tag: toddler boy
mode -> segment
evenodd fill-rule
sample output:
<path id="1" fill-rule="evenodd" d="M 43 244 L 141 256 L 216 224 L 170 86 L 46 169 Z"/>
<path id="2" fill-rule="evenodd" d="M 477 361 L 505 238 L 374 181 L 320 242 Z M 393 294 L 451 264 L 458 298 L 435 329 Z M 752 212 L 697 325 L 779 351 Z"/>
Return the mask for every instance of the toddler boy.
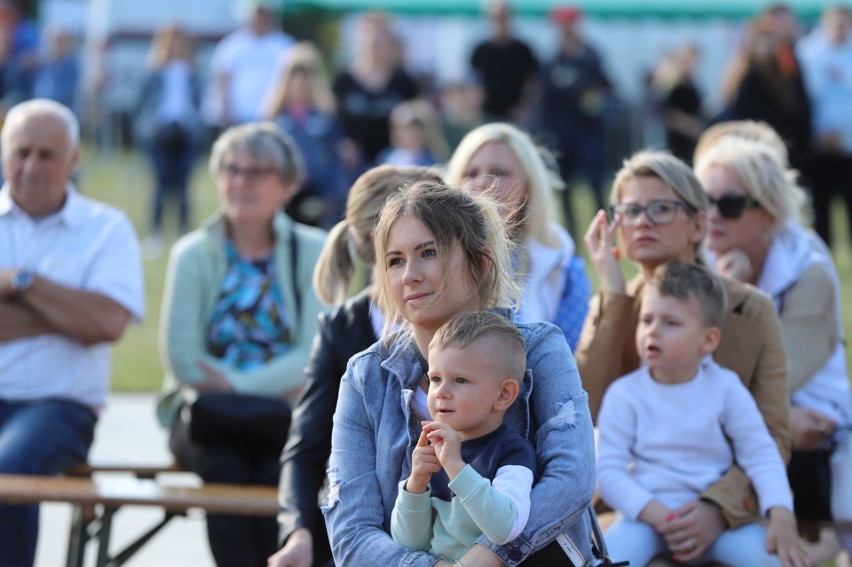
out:
<path id="1" fill-rule="evenodd" d="M 726 296 L 720 281 L 704 267 L 693 263 L 674 262 L 658 267 L 643 293 L 635 342 L 643 366 L 613 383 L 605 394 L 598 421 L 599 433 L 598 461 L 599 491 L 603 500 L 621 514 L 604 536 L 612 558 L 630 561 L 631 566 L 643 566 L 658 554 L 678 559 L 655 529 L 674 518 L 679 507 L 698 499 L 701 493 L 725 474 L 735 461 L 745 472 L 757 492 L 761 515 L 769 517 L 768 529 L 756 522 L 726 531 L 699 557 L 699 562 L 716 561 L 731 565 L 808 565 L 798 542 L 791 495 L 784 464 L 754 401 L 735 373 L 716 364 L 710 356 L 718 345 L 726 311 Z M 695 549 L 694 542 L 685 541 L 682 554 Z"/>
<path id="2" fill-rule="evenodd" d="M 535 453 L 529 442 L 503 424 L 503 416 L 518 396 L 526 369 L 526 351 L 523 338 L 512 322 L 496 313 L 474 312 L 457 315 L 439 329 L 430 343 L 428 359 L 429 373 L 428 407 L 433 420 L 422 422 L 423 429 L 413 453 L 410 477 L 400 483 L 400 490 L 391 518 L 391 533 L 397 543 L 454 561 L 462 557 L 482 533 L 498 545 L 508 543 L 521 533 L 529 517 L 530 493 L 534 479 Z"/>

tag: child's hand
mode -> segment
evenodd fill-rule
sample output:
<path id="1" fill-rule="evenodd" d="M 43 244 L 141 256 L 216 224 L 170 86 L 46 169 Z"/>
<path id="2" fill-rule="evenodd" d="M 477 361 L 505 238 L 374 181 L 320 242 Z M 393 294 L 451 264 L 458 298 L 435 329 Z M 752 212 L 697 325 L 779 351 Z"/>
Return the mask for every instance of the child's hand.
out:
<path id="1" fill-rule="evenodd" d="M 426 491 L 429 482 L 433 473 L 438 472 L 441 468 L 441 464 L 436 456 L 435 447 L 429 444 L 427 437 L 427 433 L 424 428 L 412 453 L 412 470 L 404 488 L 409 492 L 414 493 L 422 493 Z"/>
<path id="2" fill-rule="evenodd" d="M 800 545 L 795 517 L 791 511 L 777 506 L 769 510 L 770 522 L 767 532 L 767 551 L 777 554 L 784 567 L 809 567 L 810 564 L 805 553 Z"/>
<path id="3" fill-rule="evenodd" d="M 446 471 L 451 480 L 464 468 L 465 464 L 460 455 L 461 438 L 460 434 L 453 429 L 448 424 L 432 421 L 434 422 L 423 422 L 423 430 L 433 447 L 438 460 Z"/>

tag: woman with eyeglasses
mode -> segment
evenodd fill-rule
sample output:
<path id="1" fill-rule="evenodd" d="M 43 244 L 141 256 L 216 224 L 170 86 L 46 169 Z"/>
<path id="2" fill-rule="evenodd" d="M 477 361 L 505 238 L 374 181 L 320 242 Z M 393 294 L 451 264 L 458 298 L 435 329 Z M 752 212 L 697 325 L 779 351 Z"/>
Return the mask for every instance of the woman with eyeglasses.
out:
<path id="1" fill-rule="evenodd" d="M 814 494 L 797 493 L 797 513 L 810 519 L 834 519 L 845 550 L 852 551 L 852 449 L 852 401 L 845 357 L 838 276 L 830 251 L 816 233 L 801 226 L 799 215 L 806 196 L 780 157 L 769 145 L 727 136 L 705 151 L 696 165 L 696 173 L 708 194 L 711 205 L 709 216 L 710 229 L 706 243 L 708 261 L 721 274 L 755 285 L 771 297 L 779 314 L 786 352 L 791 396 L 791 427 L 793 454 L 790 471 L 793 490 L 803 490 L 817 483 L 813 469 L 800 487 L 797 478 L 821 457 L 829 459 L 831 475 L 829 505 L 818 511 L 813 506 L 820 497 Z"/>
<path id="2" fill-rule="evenodd" d="M 639 300 L 644 284 L 656 267 L 670 261 L 700 262 L 700 249 L 707 227 L 708 197 L 690 168 L 667 152 L 642 151 L 628 159 L 616 176 L 611 195 L 611 218 L 602 210 L 595 216 L 584 238 L 600 283 L 599 291 L 592 301 L 575 355 L 584 386 L 589 395 L 592 415 L 596 419 L 603 393 L 615 379 L 640 367 L 634 338 L 638 322 Z M 728 299 L 728 311 L 720 343 L 714 358 L 719 364 L 736 372 L 752 394 L 785 461 L 790 451 L 786 361 L 778 321 L 771 303 L 762 293 L 735 280 L 723 279 Z M 670 520 L 656 527 L 673 554 L 685 562 L 700 557 L 724 531 L 755 521 L 758 507 L 750 485 L 742 470 L 735 466 L 698 498 L 677 509 Z M 618 258 L 619 254 L 636 265 L 639 273 L 627 283 Z M 613 246 L 616 234 L 620 243 L 617 251 Z"/>
<path id="3" fill-rule="evenodd" d="M 295 142 L 272 123 L 250 123 L 226 130 L 213 145 L 209 166 L 221 199 L 219 211 L 198 229 L 179 240 L 171 251 L 162 300 L 161 354 L 167 373 L 163 395 L 157 409 L 161 424 L 169 430 L 169 448 L 180 465 L 198 474 L 205 482 L 277 486 L 279 477 L 279 460 L 290 419 L 289 405 L 301 388 L 321 304 L 311 285 L 314 265 L 326 239 L 324 231 L 295 223 L 281 211 L 301 186 L 302 160 Z M 277 525 L 274 517 L 207 515 L 208 541 L 217 566 L 266 566 L 267 559 L 277 548 Z"/>

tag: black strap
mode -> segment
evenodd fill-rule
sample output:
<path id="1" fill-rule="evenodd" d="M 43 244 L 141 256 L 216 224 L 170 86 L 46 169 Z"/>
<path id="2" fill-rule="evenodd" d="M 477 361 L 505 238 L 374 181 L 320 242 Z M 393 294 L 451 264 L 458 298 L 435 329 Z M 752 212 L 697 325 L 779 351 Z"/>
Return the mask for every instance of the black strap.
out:
<path id="1" fill-rule="evenodd" d="M 629 565 L 629 561 L 623 561 L 615 562 L 609 556 L 604 537 L 598 521 L 597 515 L 592 505 L 589 505 L 587 509 L 589 514 L 592 531 L 592 546 L 593 554 L 597 561 L 599 566 L 618 567 L 624 567 Z"/>
<path id="2" fill-rule="evenodd" d="M 301 293 L 298 284 L 297 276 L 298 256 L 298 242 L 295 227 L 291 225 L 290 230 L 291 267 L 290 272 L 294 297 L 295 299 L 297 316 L 301 317 Z"/>

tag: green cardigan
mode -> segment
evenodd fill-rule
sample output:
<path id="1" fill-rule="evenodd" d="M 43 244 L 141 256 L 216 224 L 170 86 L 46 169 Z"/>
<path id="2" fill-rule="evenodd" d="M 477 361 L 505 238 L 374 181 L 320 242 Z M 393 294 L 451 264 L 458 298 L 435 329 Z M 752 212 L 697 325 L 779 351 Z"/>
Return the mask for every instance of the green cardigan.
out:
<path id="1" fill-rule="evenodd" d="M 168 429 L 186 396 L 188 387 L 203 380 L 204 374 L 197 362 L 202 359 L 222 374 L 237 393 L 281 397 L 303 384 L 305 366 L 316 329 L 317 317 L 323 307 L 313 290 L 312 276 L 315 263 L 325 242 L 326 232 L 296 223 L 282 213 L 276 214 L 273 224 L 276 239 L 274 258 L 277 280 L 282 292 L 288 316 L 293 323 L 293 343 L 289 350 L 260 367 L 245 371 L 235 369 L 208 354 L 205 349 L 205 334 L 227 270 L 225 220 L 219 212 L 200 228 L 181 238 L 171 250 L 163 293 L 160 323 L 160 353 L 166 376 L 157 408 L 157 416 L 162 425 Z M 296 281 L 301 293 L 301 310 L 297 314 L 291 267 L 291 230 L 295 230 L 299 247 Z"/>

